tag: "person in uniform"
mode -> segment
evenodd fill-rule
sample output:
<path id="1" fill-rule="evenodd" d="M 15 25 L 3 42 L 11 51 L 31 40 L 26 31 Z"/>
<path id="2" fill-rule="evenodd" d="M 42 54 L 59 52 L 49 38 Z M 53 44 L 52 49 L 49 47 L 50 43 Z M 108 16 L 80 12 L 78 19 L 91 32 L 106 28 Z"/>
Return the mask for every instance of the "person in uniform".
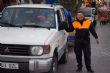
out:
<path id="1" fill-rule="evenodd" d="M 66 31 L 70 31 L 70 32 L 74 30 L 76 31 L 75 36 L 76 37 L 75 42 L 75 46 L 74 50 L 76 57 L 76 58 L 78 65 L 77 64 L 78 68 L 76 71 L 79 72 L 83 71 L 82 70 L 83 65 L 82 64 L 82 51 L 84 54 L 84 58 L 87 71 L 91 73 L 95 73 L 94 72 L 91 67 L 91 50 L 90 39 L 89 35 L 90 37 L 90 32 L 95 38 L 97 43 L 99 43 L 99 40 L 96 32 L 92 24 L 91 20 L 87 19 L 85 19 L 84 13 L 80 11 L 76 13 L 76 19 L 72 24 L 71 28 L 68 30 Z"/>

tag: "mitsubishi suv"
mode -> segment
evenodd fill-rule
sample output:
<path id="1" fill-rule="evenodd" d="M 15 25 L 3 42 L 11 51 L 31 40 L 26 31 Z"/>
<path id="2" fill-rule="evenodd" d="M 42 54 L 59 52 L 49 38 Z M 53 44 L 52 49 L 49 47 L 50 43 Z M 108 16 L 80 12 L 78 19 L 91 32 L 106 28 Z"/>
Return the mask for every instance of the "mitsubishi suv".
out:
<path id="1" fill-rule="evenodd" d="M 17 5 L 9 6 L 4 9 L 0 18 L 0 73 L 42 73 L 46 72 L 49 73 L 57 73 L 58 65 L 59 63 L 63 63 L 63 64 L 67 62 L 67 53 L 66 55 L 67 49 L 67 38 L 68 34 L 65 30 L 66 27 L 67 29 L 67 19 L 66 19 L 63 6 L 59 5 L 43 4 L 20 4 L 22 5 Z"/>

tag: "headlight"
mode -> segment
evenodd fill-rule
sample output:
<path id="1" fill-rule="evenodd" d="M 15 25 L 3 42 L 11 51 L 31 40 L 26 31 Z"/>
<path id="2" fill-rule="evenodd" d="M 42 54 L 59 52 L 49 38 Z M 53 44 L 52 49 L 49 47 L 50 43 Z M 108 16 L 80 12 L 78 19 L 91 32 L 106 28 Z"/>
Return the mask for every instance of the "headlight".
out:
<path id="1" fill-rule="evenodd" d="M 31 48 L 31 55 L 42 55 L 43 53 L 43 47 L 38 46 L 34 46 L 32 47 Z"/>
<path id="2" fill-rule="evenodd" d="M 30 51 L 31 49 L 31 55 L 35 56 L 39 55 L 48 54 L 50 51 L 50 45 L 45 45 L 41 46 L 31 46 Z"/>

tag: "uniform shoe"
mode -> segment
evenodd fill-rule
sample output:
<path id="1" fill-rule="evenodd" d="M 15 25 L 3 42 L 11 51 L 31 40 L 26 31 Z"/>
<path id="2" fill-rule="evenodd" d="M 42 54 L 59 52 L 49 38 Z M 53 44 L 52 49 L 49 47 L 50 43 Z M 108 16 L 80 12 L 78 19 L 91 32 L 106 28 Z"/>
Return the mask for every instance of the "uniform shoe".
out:
<path id="1" fill-rule="evenodd" d="M 82 70 L 82 68 L 79 68 L 75 71 L 77 72 L 81 72 Z"/>
<path id="2" fill-rule="evenodd" d="M 94 70 L 90 69 L 87 69 L 87 72 L 90 73 L 94 73 Z"/>

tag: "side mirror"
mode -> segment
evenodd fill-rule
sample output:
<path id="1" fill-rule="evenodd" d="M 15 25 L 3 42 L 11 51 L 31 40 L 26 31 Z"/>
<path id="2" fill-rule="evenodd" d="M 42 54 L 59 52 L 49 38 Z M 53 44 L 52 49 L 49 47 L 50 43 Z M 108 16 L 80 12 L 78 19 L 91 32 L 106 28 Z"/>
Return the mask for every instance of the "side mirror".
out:
<path id="1" fill-rule="evenodd" d="M 59 30 L 67 29 L 68 27 L 67 23 L 68 25 L 68 23 L 64 21 L 65 22 L 60 22 L 59 25 Z"/>

